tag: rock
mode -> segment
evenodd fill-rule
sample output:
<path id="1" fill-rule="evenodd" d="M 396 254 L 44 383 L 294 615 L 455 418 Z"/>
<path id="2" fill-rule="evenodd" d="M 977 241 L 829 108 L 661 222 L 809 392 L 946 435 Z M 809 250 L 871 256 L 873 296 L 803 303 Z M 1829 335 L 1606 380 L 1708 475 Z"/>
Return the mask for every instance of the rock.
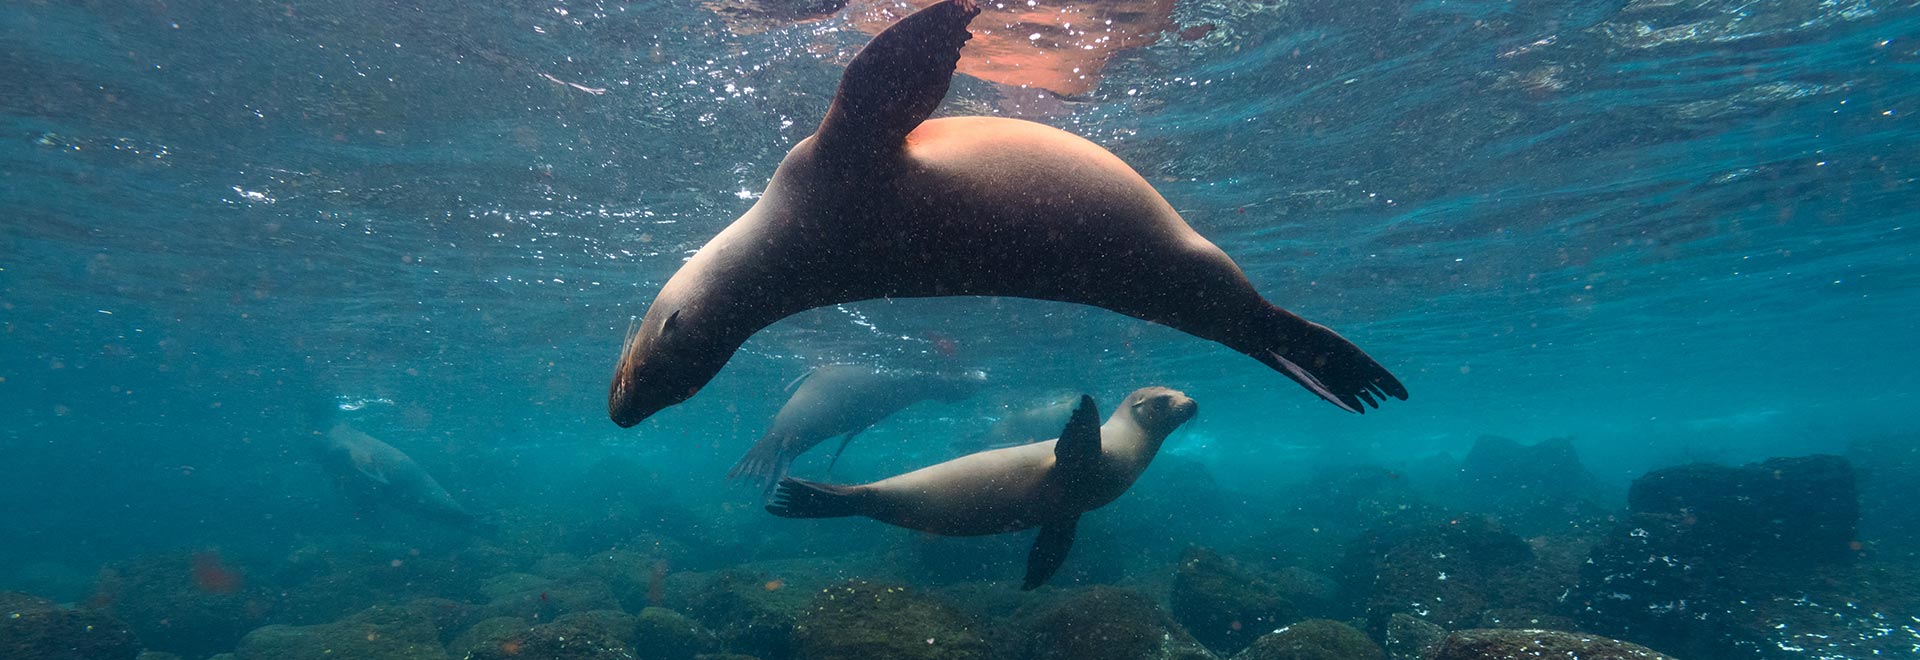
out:
<path id="1" fill-rule="evenodd" d="M 716 654 L 701 654 L 694 656 L 694 660 L 760 660 L 754 656 L 731 653 L 718 653 Z"/>
<path id="2" fill-rule="evenodd" d="M 154 651 L 146 651 L 141 653 L 137 656 L 136 660 L 183 660 L 180 656 L 171 653 Z"/>
<path id="3" fill-rule="evenodd" d="M 792 632 L 796 618 L 807 606 L 813 593 L 786 586 L 782 580 L 747 571 L 730 570 L 711 576 L 688 597 L 686 612 L 712 629 L 729 651 L 749 653 L 764 658 L 786 658 L 792 655 Z"/>
<path id="4" fill-rule="evenodd" d="M 1858 554 L 1850 547 L 1857 538 L 1859 502 L 1854 475 L 1847 460 L 1837 456 L 1819 455 L 1797 458 L 1777 458 L 1737 468 L 1708 464 L 1695 464 L 1653 471 L 1634 481 L 1629 493 L 1629 510 L 1634 513 L 1668 515 L 1681 518 L 1697 554 L 1731 562 L 1764 563 L 1791 567 L 1849 561 Z"/>
<path id="5" fill-rule="evenodd" d="M 475 640 L 465 660 L 629 660 L 637 655 L 630 643 L 636 618 L 623 612 L 608 610 L 569 613 L 549 623 L 518 631 L 511 631 Z"/>
<path id="6" fill-rule="evenodd" d="M 234 651 L 238 660 L 331 660 L 339 658 L 358 658 L 368 660 L 445 660 L 447 656 L 438 641 L 438 632 L 429 618 L 404 608 L 375 606 L 338 622 L 308 626 L 270 625 L 249 632 Z"/>
<path id="7" fill-rule="evenodd" d="M 1390 660 L 1424 660 L 1439 644 L 1447 636 L 1447 631 L 1441 627 L 1414 616 L 1403 613 L 1395 613 L 1390 618 L 1386 633 L 1384 650 Z"/>
<path id="8" fill-rule="evenodd" d="M 1565 528 L 1570 522 L 1605 515 L 1595 503 L 1601 499 L 1596 480 L 1582 463 L 1570 439 L 1558 437 L 1527 446 L 1499 436 L 1481 436 L 1461 462 L 1457 475 L 1460 493 L 1468 509 L 1497 517 L 1505 527 L 1527 535 Z"/>
<path id="9" fill-rule="evenodd" d="M 1849 570 L 1854 552 L 1849 546 L 1857 516 L 1852 474 L 1844 459 L 1827 455 L 1793 459 L 1774 459 L 1738 468 L 1701 464 L 1658 470 L 1636 480 L 1629 493 L 1631 512 L 1595 544 L 1567 601 L 1577 624 L 1584 629 L 1646 643 L 1686 657 L 1756 657 L 1752 654 L 1778 654 L 1777 631 L 1763 623 L 1774 617 L 1761 609 L 1781 598 L 1808 602 L 1849 600 L 1818 591 L 1828 581 L 1816 578 L 1821 570 Z"/>
<path id="10" fill-rule="evenodd" d="M 90 601 L 126 624 L 145 647 L 197 658 L 229 650 L 248 632 L 266 623 L 276 604 L 277 596 L 248 578 L 243 570 L 226 563 L 218 554 L 211 551 L 153 557 L 103 570 Z"/>
<path id="11" fill-rule="evenodd" d="M 1860 533 L 1864 540 L 1887 540 L 1887 550 L 1904 553 L 1910 558 L 1920 555 L 1920 548 L 1905 539 L 1920 538 L 1920 507 L 1912 506 L 1906 497 L 1909 493 L 1920 492 L 1920 437 L 1893 435 L 1860 438 L 1848 444 L 1847 457 L 1857 472 L 1861 508 Z"/>
<path id="12" fill-rule="evenodd" d="M 637 618 L 634 646 L 645 651 L 648 657 L 658 660 L 688 660 L 698 655 L 715 651 L 720 647 L 718 638 L 698 622 L 672 610 L 656 607 L 643 609 Z"/>
<path id="13" fill-rule="evenodd" d="M 1234 656 L 1232 660 L 1384 660 L 1385 656 L 1381 649 L 1363 633 L 1346 624 L 1324 619 L 1312 619 L 1293 624 L 1262 636 L 1244 651 Z"/>
<path id="14" fill-rule="evenodd" d="M 1558 631 L 1506 629 L 1501 630 L 1471 629 L 1451 633 L 1428 660 L 1673 660 L 1671 657 L 1638 645 L 1598 636 Z"/>
<path id="15" fill-rule="evenodd" d="M 0 657 L 9 660 L 132 660 L 140 655 L 140 645 L 126 625 L 102 611 L 65 609 L 50 601 L 33 596 L 14 592 L 0 592 Z"/>
<path id="16" fill-rule="evenodd" d="M 1465 628 L 1477 625 L 1484 610 L 1501 607 L 1535 606 L 1543 610 L 1565 588 L 1535 587 L 1530 584 L 1534 556 L 1529 544 L 1481 516 L 1451 516 L 1415 511 L 1396 516 L 1362 535 L 1348 546 L 1342 565 L 1342 578 L 1358 607 L 1365 611 L 1369 632 L 1382 639 L 1391 616 L 1396 613 L 1412 614 L 1446 628 Z"/>
<path id="17" fill-rule="evenodd" d="M 443 598 L 419 598 L 408 601 L 405 606 L 409 610 L 428 619 L 440 633 L 442 642 L 450 641 L 457 632 L 467 629 L 481 618 L 476 607 L 470 604 Z"/>
<path id="18" fill-rule="evenodd" d="M 807 660 L 835 660 L 843 658 L 896 658 L 904 660 L 985 660 L 990 657 L 986 643 L 973 629 L 974 623 L 955 609 L 939 601 L 906 588 L 856 580 L 827 589 L 815 596 L 809 609 L 797 619 L 793 632 L 798 657 Z"/>
<path id="19" fill-rule="evenodd" d="M 1170 596 L 1170 612 L 1197 640 L 1216 652 L 1231 654 L 1240 651 L 1264 633 L 1294 620 L 1295 608 L 1281 593 L 1281 589 L 1272 577 L 1204 548 L 1190 546 L 1181 560 Z"/>
<path id="20" fill-rule="evenodd" d="M 497 644 L 510 638 L 515 634 L 523 632 L 531 627 L 525 620 L 513 617 L 496 617 L 480 621 L 461 632 L 447 645 L 448 657 L 456 659 L 464 659 L 481 646 L 491 644 Z"/>
<path id="21" fill-rule="evenodd" d="M 1577 627 L 1573 620 L 1567 617 L 1542 613 L 1530 610 L 1513 608 L 1491 609 L 1482 615 L 1479 627 L 1487 629 L 1501 629 L 1554 630 L 1577 632 Z"/>
<path id="22" fill-rule="evenodd" d="M 482 618 L 503 617 L 515 617 L 538 621 L 551 621 L 562 615 L 572 613 L 620 609 L 620 604 L 607 584 L 597 580 L 581 578 L 565 580 L 554 580 L 526 574 L 507 574 L 487 580 L 481 591 L 491 599 L 477 610 Z"/>
<path id="23" fill-rule="evenodd" d="M 1147 596 L 1130 590 L 1104 586 L 1085 589 L 1061 599 L 1031 616 L 1023 616 L 1029 623 L 1029 656 L 1035 660 L 1076 660 L 1084 658 L 1098 658 L 1102 660 L 1208 660 L 1215 657 L 1195 640 Z"/>

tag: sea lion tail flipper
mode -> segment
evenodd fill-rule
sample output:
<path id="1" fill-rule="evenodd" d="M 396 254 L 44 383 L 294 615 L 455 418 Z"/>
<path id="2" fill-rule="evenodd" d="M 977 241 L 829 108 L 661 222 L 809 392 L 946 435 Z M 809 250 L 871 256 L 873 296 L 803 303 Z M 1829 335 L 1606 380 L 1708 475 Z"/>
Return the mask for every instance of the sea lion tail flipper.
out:
<path id="1" fill-rule="evenodd" d="M 785 476 L 793 457 L 787 454 L 785 438 L 769 434 L 756 443 L 730 470 L 728 476 L 731 479 L 744 477 L 770 491 L 781 477 Z"/>
<path id="2" fill-rule="evenodd" d="M 843 76 L 835 98 L 816 136 L 821 148 L 858 159 L 869 159 L 876 151 L 898 147 L 906 136 L 932 113 L 946 96 L 962 47 L 971 37 L 966 25 L 981 11 L 974 0 L 945 0 L 905 17 L 879 34 L 855 56 Z"/>
<path id="3" fill-rule="evenodd" d="M 774 515 L 790 518 L 823 518 L 852 516 L 861 514 L 863 499 L 854 486 L 832 485 L 788 477 L 780 479 L 772 501 L 765 508 Z"/>
<path id="4" fill-rule="evenodd" d="M 1409 396 L 1403 384 L 1384 367 L 1351 342 L 1330 329 L 1281 310 L 1272 333 L 1273 343 L 1248 354 L 1286 375 L 1324 399 L 1350 412 L 1363 413 L 1368 406 L 1376 408 L 1389 397 L 1404 400 Z"/>
<path id="5" fill-rule="evenodd" d="M 1069 478 L 1097 468 L 1101 450 L 1100 420 L 1098 408 L 1091 396 L 1082 395 L 1072 413 L 1055 446 L 1056 469 L 1062 470 Z"/>
<path id="6" fill-rule="evenodd" d="M 826 473 L 830 475 L 834 467 L 848 445 L 854 438 L 864 432 L 865 428 L 861 428 L 848 433 L 843 436 L 840 443 L 831 456 L 829 464 L 826 468 Z"/>
<path id="7" fill-rule="evenodd" d="M 1029 554 L 1027 570 L 1022 587 L 1023 591 L 1033 590 L 1048 581 L 1063 564 L 1074 541 L 1079 515 L 1053 523 L 1042 527 Z"/>

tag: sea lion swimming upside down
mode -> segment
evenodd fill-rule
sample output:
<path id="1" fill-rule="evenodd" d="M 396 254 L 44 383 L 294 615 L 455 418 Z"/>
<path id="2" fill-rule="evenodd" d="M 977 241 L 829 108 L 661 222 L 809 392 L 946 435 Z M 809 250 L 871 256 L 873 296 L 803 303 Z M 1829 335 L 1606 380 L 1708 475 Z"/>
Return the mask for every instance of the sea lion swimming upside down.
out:
<path id="1" fill-rule="evenodd" d="M 1396 378 L 1351 342 L 1264 300 L 1231 258 L 1192 229 L 1150 184 L 1117 157 L 1087 140 L 1042 124 L 987 116 L 927 119 L 944 98 L 977 7 L 971 0 L 948 0 L 912 14 L 880 34 L 852 60 L 818 132 L 796 145 L 778 167 L 761 199 L 684 264 L 662 289 L 624 345 L 609 392 L 609 416 L 626 427 L 695 395 L 753 333 L 785 317 L 810 308 L 889 297 L 1012 296 L 1097 306 L 1224 344 L 1275 369 L 1336 406 L 1355 412 L 1408 393 Z"/>

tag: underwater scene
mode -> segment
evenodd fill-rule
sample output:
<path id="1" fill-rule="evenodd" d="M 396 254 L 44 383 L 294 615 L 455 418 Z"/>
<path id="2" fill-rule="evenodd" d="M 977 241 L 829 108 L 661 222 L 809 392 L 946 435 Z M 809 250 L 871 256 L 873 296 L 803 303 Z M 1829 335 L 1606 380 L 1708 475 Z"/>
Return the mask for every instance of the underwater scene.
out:
<path id="1" fill-rule="evenodd" d="M 1920 3 L 1913 0 L 547 0 L 420 4 L 371 0 L 12 0 L 0 4 L 0 635 L 0 660 L 1378 660 L 1920 658 Z"/>

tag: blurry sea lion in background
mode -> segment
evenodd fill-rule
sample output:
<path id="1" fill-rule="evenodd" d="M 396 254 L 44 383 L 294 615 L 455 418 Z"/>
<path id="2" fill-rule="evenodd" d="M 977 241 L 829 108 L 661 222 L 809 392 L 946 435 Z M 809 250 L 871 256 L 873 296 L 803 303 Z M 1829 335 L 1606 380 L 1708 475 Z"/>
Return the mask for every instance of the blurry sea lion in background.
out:
<path id="1" fill-rule="evenodd" d="M 1058 430 L 1064 426 L 1079 403 L 1079 395 L 1064 395 L 1055 397 L 1043 405 L 1020 409 L 1012 409 L 1004 414 L 986 431 L 979 435 L 953 444 L 954 449 L 967 453 L 1032 443 L 1057 437 Z"/>
<path id="2" fill-rule="evenodd" d="M 312 443 L 318 461 L 337 489 L 352 505 L 357 515 L 367 519 L 383 506 L 390 506 L 416 516 L 476 531 L 484 530 L 488 526 L 459 503 L 428 473 L 404 452 L 345 423 L 337 423 L 327 433 L 314 436 Z"/>
<path id="3" fill-rule="evenodd" d="M 699 392 L 752 334 L 783 318 L 807 309 L 869 299 L 950 296 L 1008 296 L 1091 305 L 1163 325 L 1226 345 L 1263 363 L 1344 410 L 1356 412 L 1408 393 L 1394 376 L 1346 338 L 1267 302 L 1231 258 L 1192 229 L 1147 181 L 1110 152 L 1078 136 L 1038 123 L 991 117 L 927 118 L 944 98 L 977 7 L 971 0 L 947 0 L 907 17 L 874 39 L 854 58 L 818 131 L 792 148 L 753 207 L 704 246 L 671 277 L 626 339 L 608 394 L 609 418 L 628 427 Z"/>
<path id="4" fill-rule="evenodd" d="M 1197 403 L 1180 392 L 1162 387 L 1146 387 L 1131 393 L 1102 426 L 1092 397 L 1082 396 L 1058 439 L 977 453 L 865 485 L 831 485 L 790 478 L 783 479 L 768 511 L 786 518 L 865 516 L 893 525 L 947 536 L 978 536 L 1038 527 L 1042 529 L 1031 551 L 1023 589 L 1033 589 L 1046 581 L 1062 564 L 1072 544 L 1080 514 L 1108 504 L 1125 492 L 1152 461 L 1168 434 L 1197 414 Z"/>
<path id="5" fill-rule="evenodd" d="M 775 416 L 769 429 L 728 474 L 730 478 L 747 477 L 769 489 L 784 475 L 795 458 L 828 438 L 842 436 L 828 467 L 829 472 L 853 437 L 892 414 L 924 399 L 951 403 L 972 397 L 986 382 L 986 374 L 977 371 L 953 375 L 904 370 L 880 369 L 859 365 L 835 364 L 815 368 L 788 386 L 791 396 Z"/>

